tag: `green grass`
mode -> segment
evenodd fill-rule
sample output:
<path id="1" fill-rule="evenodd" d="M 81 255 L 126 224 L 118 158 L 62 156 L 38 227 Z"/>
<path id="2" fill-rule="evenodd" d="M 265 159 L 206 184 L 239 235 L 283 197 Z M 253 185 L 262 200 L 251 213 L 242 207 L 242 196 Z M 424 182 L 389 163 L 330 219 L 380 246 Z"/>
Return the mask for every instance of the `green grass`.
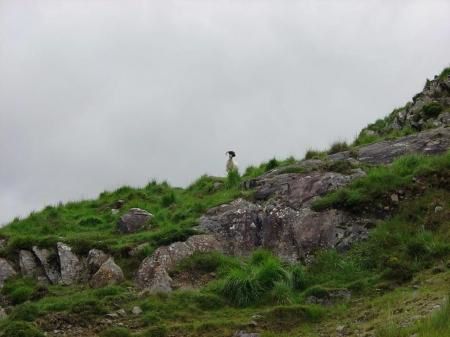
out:
<path id="1" fill-rule="evenodd" d="M 0 336 L 3 337 L 44 337 L 44 334 L 40 330 L 36 328 L 33 324 L 21 321 L 5 321 L 0 323 Z"/>
<path id="2" fill-rule="evenodd" d="M 340 152 L 346 151 L 350 149 L 349 145 L 344 141 L 337 141 L 332 144 L 327 152 L 329 154 L 334 154 Z"/>
<path id="3" fill-rule="evenodd" d="M 131 334 L 127 328 L 121 327 L 112 327 L 114 328 L 109 328 L 104 331 L 100 333 L 100 337 L 131 337 Z"/>
<path id="4" fill-rule="evenodd" d="M 255 178 L 264 174 L 265 173 L 275 169 L 281 169 L 290 165 L 296 164 L 297 160 L 291 156 L 284 160 L 280 160 L 273 158 L 267 162 L 262 163 L 258 166 L 249 166 L 245 171 L 242 178 L 247 179 Z"/>
<path id="5" fill-rule="evenodd" d="M 1 293 L 7 297 L 13 304 L 19 304 L 31 299 L 36 299 L 41 297 L 45 295 L 47 291 L 46 287 L 38 285 L 35 280 L 26 278 L 11 278 L 6 281 L 3 288 L 1 289 Z"/>
<path id="6" fill-rule="evenodd" d="M 426 119 L 432 118 L 436 118 L 442 111 L 443 109 L 442 105 L 437 102 L 431 102 L 423 107 L 422 111 L 425 118 Z"/>
<path id="7" fill-rule="evenodd" d="M 362 206 L 372 205 L 380 202 L 389 197 L 390 193 L 394 192 L 399 189 L 409 189 L 414 187 L 414 179 L 418 178 L 425 179 L 431 184 L 437 185 L 441 184 L 441 179 L 448 179 L 450 168 L 450 152 L 439 156 L 409 155 L 400 158 L 394 161 L 392 165 L 375 167 L 369 170 L 366 176 L 358 179 L 346 187 L 330 193 L 318 200 L 313 205 L 313 209 L 319 211 L 330 207 L 343 208 L 354 210 L 362 209 Z"/>
<path id="8" fill-rule="evenodd" d="M 158 246 L 185 239 L 195 232 L 191 229 L 196 223 L 199 216 L 207 209 L 230 201 L 247 193 L 241 190 L 238 182 L 227 180 L 226 185 L 224 180 L 204 176 L 185 189 L 171 187 L 166 182 L 160 183 L 152 182 L 143 188 L 122 187 L 112 192 L 104 192 L 95 200 L 88 200 L 47 207 L 39 212 L 34 212 L 24 219 L 16 219 L 6 226 L 0 229 L 0 237 L 9 238 L 7 247 L 0 251 L 0 255 L 14 256 L 19 249 L 30 249 L 34 245 L 45 247 L 53 247 L 57 241 L 63 241 L 71 245 L 75 253 L 86 254 L 89 249 L 94 248 L 102 249 L 118 257 L 126 255 L 128 250 L 141 243 L 149 243 L 148 254 Z M 142 208 L 152 213 L 154 217 L 152 228 L 148 230 L 126 235 L 119 234 L 116 229 L 116 224 L 121 215 L 134 206 Z M 124 200 L 124 205 L 118 214 L 112 214 L 111 209 L 118 200 Z M 217 181 L 221 184 L 218 189 L 212 188 Z M 136 258 L 142 259 L 142 255 Z"/>
<path id="9" fill-rule="evenodd" d="M 438 77 L 438 78 L 442 80 L 448 78 L 449 75 L 450 77 L 450 67 L 446 67 L 440 74 Z"/>
<path id="10" fill-rule="evenodd" d="M 322 151 L 311 149 L 309 149 L 305 154 L 304 160 L 315 159 L 325 159 L 327 155 L 327 153 L 326 151 Z"/>
<path id="11" fill-rule="evenodd" d="M 376 337 L 408 337 L 414 335 L 420 337 L 437 337 L 450 336 L 450 306 L 448 298 L 447 301 L 443 304 L 442 308 L 429 317 L 422 320 L 410 327 L 404 328 L 399 327 L 394 323 L 391 322 L 384 327 L 377 330 Z"/>

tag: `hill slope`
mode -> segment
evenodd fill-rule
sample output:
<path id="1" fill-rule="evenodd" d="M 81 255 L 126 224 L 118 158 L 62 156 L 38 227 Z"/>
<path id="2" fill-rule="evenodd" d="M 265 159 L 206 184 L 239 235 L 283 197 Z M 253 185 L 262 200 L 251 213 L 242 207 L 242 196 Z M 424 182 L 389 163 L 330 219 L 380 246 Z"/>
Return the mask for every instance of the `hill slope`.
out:
<path id="1" fill-rule="evenodd" d="M 227 178 L 202 177 L 185 189 L 171 187 L 166 183 L 152 182 L 140 189 L 124 187 L 112 192 L 104 192 L 97 199 L 50 206 L 23 219 L 17 219 L 0 230 L 0 336 L 75 336 L 280 336 L 443 336 L 450 333 L 449 308 L 443 304 L 449 292 L 450 262 L 450 74 L 448 67 L 424 88 L 410 103 L 364 129 L 353 144 L 336 143 L 327 151 L 309 151 L 304 160 L 272 160 L 247 170 L 242 176 L 232 172 Z M 441 309 L 433 318 L 425 318 L 437 309 Z"/>

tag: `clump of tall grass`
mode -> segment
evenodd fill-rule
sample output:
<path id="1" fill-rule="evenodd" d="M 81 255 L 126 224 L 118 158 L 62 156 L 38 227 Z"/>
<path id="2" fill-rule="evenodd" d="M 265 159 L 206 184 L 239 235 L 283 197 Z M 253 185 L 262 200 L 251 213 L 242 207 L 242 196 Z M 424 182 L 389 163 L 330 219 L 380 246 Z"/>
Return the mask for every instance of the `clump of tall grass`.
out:
<path id="1" fill-rule="evenodd" d="M 334 154 L 340 152 L 346 151 L 350 148 L 348 144 L 344 141 L 339 141 L 335 142 L 331 145 L 329 151 L 328 149 L 328 154 Z"/>
<path id="2" fill-rule="evenodd" d="M 327 155 L 328 154 L 324 151 L 322 151 L 311 149 L 309 149 L 305 154 L 304 160 L 315 159 L 325 159 Z"/>
<path id="3" fill-rule="evenodd" d="M 225 182 L 225 186 L 228 190 L 229 189 L 235 188 L 239 186 L 241 181 L 241 177 L 238 171 L 239 170 L 232 170 L 230 171 L 229 171 Z"/>
<path id="4" fill-rule="evenodd" d="M 239 306 L 246 306 L 254 304 L 263 300 L 264 295 L 269 294 L 271 291 L 273 296 L 284 297 L 283 302 L 288 301 L 286 298 L 286 283 L 291 288 L 289 272 L 282 264 L 280 260 L 267 251 L 258 250 L 253 253 L 248 262 L 238 267 L 231 268 L 224 278 L 222 286 L 218 291 L 233 304 Z"/>

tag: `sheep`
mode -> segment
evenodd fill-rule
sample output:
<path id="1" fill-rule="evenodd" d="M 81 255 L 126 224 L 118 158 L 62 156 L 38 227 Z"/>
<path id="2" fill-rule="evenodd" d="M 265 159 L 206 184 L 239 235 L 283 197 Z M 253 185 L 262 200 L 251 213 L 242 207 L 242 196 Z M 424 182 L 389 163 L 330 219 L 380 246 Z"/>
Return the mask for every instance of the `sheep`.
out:
<path id="1" fill-rule="evenodd" d="M 237 163 L 234 159 L 235 156 L 236 158 L 236 153 L 233 151 L 227 151 L 225 154 L 229 156 L 229 158 L 226 164 L 226 170 L 228 173 L 232 171 L 238 171 L 238 165 Z"/>

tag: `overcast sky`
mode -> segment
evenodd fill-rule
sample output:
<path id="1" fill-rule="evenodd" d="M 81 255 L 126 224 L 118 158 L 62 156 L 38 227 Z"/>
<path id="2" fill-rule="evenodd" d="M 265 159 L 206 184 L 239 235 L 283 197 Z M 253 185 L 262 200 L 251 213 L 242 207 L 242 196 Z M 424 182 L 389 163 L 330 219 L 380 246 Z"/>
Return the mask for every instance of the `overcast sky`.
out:
<path id="1" fill-rule="evenodd" d="M 422 88 L 426 78 L 431 78 L 450 63 L 450 1 L 360 1 L 286 1 L 276 0 L 194 1 L 70 0 L 50 1 L 0 0 L 0 223 L 9 222 L 15 215 L 25 216 L 31 211 L 57 202 L 95 197 L 101 192 L 125 185 L 142 186 L 154 177 L 183 187 L 202 174 L 224 175 L 226 150 L 236 150 L 241 168 L 275 157 L 282 158 L 292 155 L 301 158 L 309 147 L 324 148 L 336 140 L 352 140 L 362 127 L 405 103 Z"/>

